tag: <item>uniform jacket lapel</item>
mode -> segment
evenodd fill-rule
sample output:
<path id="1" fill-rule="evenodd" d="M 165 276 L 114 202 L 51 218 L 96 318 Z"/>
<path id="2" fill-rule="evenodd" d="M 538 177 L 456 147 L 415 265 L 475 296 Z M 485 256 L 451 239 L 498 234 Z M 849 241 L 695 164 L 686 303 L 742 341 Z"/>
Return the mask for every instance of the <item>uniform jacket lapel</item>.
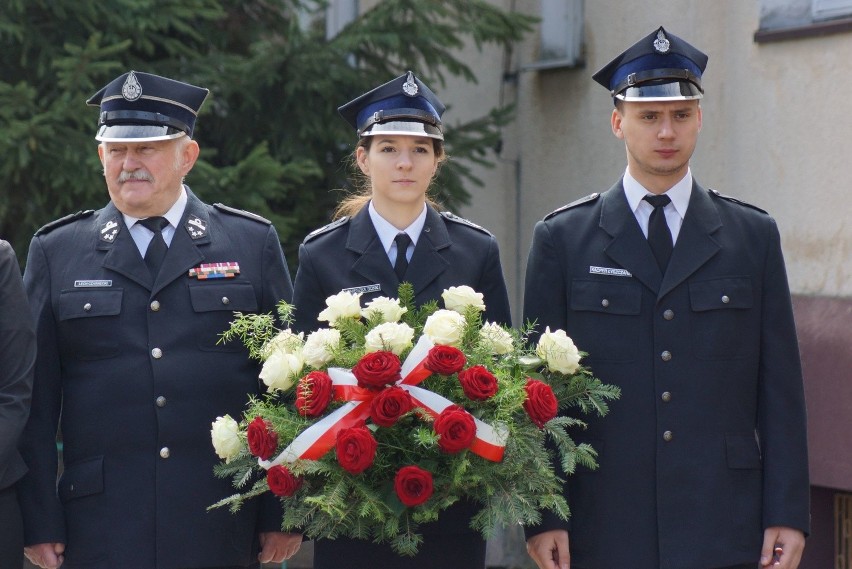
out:
<path id="1" fill-rule="evenodd" d="M 363 277 L 371 284 L 380 284 L 382 292 L 391 297 L 395 297 L 399 282 L 369 216 L 368 210 L 366 206 L 351 219 L 346 248 L 359 256 L 353 265 L 352 270 Z"/>
<path id="2" fill-rule="evenodd" d="M 627 270 L 637 279 L 655 293 L 659 292 L 662 277 L 652 252 L 627 201 L 621 181 L 602 195 L 600 227 L 613 238 L 605 248 L 605 253 L 618 264 Z"/>
<path id="3" fill-rule="evenodd" d="M 720 229 L 722 225 L 720 217 L 706 190 L 701 187 L 694 182 L 687 211 L 665 275 L 659 291 L 659 299 L 679 285 L 720 251 L 720 246 L 713 234 Z"/>
<path id="4" fill-rule="evenodd" d="M 164 259 L 152 291 L 156 293 L 173 281 L 187 274 L 190 269 L 198 265 L 205 260 L 205 256 L 198 247 L 211 243 L 210 231 L 209 214 L 204 204 L 187 188 L 188 199 L 185 210 Z M 204 228 L 196 238 L 190 235 L 191 229 L 197 233 L 200 226 Z M 194 226 L 190 226 L 190 220 L 193 220 Z M 211 259 L 211 263 L 220 259 Z"/>
<path id="5" fill-rule="evenodd" d="M 111 202 L 100 211 L 95 227 L 98 234 L 96 244 L 98 250 L 106 251 L 103 261 L 104 268 L 118 273 L 150 290 L 152 285 L 149 271 L 133 240 L 121 214 Z M 110 227 L 117 223 L 118 231 L 114 234 Z"/>
<path id="6" fill-rule="evenodd" d="M 406 273 L 406 279 L 413 284 L 415 296 L 425 289 L 442 273 L 450 266 L 440 251 L 450 246 L 451 242 L 444 220 L 433 208 L 427 206 L 427 215 L 424 227 L 419 237 Z"/>

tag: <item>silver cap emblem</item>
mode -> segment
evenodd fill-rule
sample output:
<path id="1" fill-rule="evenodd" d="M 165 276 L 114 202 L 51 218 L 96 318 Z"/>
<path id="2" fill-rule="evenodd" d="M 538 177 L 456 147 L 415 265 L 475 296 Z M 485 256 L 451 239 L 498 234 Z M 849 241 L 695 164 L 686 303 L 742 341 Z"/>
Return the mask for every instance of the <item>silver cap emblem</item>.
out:
<path id="1" fill-rule="evenodd" d="M 122 87 L 122 96 L 129 101 L 134 101 L 140 98 L 142 94 L 142 87 L 135 74 L 132 70 L 129 74 Z"/>
<path id="2" fill-rule="evenodd" d="M 662 29 L 659 30 L 656 38 L 653 43 L 655 50 L 659 53 L 664 54 L 668 52 L 670 48 L 670 41 L 666 37 Z"/>
<path id="3" fill-rule="evenodd" d="M 414 79 L 413 73 L 409 72 L 405 82 L 402 87 L 405 94 L 411 97 L 418 95 L 419 88 Z"/>

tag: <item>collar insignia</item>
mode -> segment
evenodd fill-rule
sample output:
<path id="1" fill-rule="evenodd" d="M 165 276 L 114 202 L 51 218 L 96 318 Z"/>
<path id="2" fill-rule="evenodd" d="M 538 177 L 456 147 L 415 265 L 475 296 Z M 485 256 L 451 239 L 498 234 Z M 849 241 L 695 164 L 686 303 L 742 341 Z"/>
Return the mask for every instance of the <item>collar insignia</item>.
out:
<path id="1" fill-rule="evenodd" d="M 100 230 L 100 239 L 107 242 L 113 243 L 120 230 L 120 225 L 116 219 L 112 219 L 107 221 Z"/>
<path id="2" fill-rule="evenodd" d="M 207 227 L 203 220 L 194 215 L 191 215 L 186 223 L 185 228 L 193 240 L 207 236 Z"/>

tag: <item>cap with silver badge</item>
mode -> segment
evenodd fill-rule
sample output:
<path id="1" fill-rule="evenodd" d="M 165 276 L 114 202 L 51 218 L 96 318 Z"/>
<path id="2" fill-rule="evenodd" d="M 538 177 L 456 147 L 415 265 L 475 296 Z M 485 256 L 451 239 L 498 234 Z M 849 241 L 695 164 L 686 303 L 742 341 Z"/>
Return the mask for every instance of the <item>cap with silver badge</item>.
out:
<path id="1" fill-rule="evenodd" d="M 441 120 L 445 107 L 438 98 L 411 70 L 407 73 L 374 89 L 339 107 L 338 112 L 355 129 L 358 136 L 372 136 L 383 134 L 422 136 L 443 140 L 443 128 Z"/>
<path id="2" fill-rule="evenodd" d="M 86 101 L 89 106 L 100 106 L 100 111 L 96 140 L 106 142 L 122 141 L 135 142 L 165 140 L 192 135 L 198 112 L 208 93 L 208 89 L 147 73 L 131 71 L 116 78 Z"/>
<path id="3" fill-rule="evenodd" d="M 608 89 L 613 97 L 625 101 L 660 101 L 702 99 L 704 90 L 700 81 L 709 57 L 687 42 L 659 27 L 658 29 L 636 43 L 618 56 L 593 75 L 593 79 Z"/>

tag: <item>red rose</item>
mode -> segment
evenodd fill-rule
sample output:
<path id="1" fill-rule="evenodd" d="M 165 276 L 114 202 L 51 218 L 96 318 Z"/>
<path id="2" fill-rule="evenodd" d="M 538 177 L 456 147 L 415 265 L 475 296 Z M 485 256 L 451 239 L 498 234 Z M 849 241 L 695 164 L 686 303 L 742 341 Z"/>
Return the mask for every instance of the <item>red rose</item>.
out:
<path id="1" fill-rule="evenodd" d="M 441 412 L 434 422 L 434 430 L 440 437 L 438 443 L 442 451 L 452 454 L 457 453 L 469 447 L 475 438 L 476 426 L 473 416 L 460 406 L 450 405 Z"/>
<path id="2" fill-rule="evenodd" d="M 445 345 L 436 345 L 430 349 L 425 362 L 425 366 L 429 371 L 443 375 L 451 375 L 460 371 L 464 366 L 466 362 L 464 354 L 458 349 L 454 347 Z"/>
<path id="3" fill-rule="evenodd" d="M 264 460 L 269 459 L 277 448 L 278 439 L 276 431 L 271 430 L 269 425 L 262 417 L 258 416 L 247 426 L 247 439 L 250 452 L 255 456 Z"/>
<path id="4" fill-rule="evenodd" d="M 542 381 L 530 379 L 528 378 L 525 388 L 527 397 L 523 404 L 523 406 L 533 423 L 542 428 L 545 424 L 556 416 L 558 409 L 558 402 L 550 386 Z"/>
<path id="5" fill-rule="evenodd" d="M 297 410 L 300 415 L 308 417 L 317 417 L 323 413 L 332 399 L 333 391 L 332 379 L 324 372 L 318 371 L 313 371 L 301 379 L 297 387 L 297 394 L 295 405 Z"/>
<path id="6" fill-rule="evenodd" d="M 267 471 L 267 481 L 271 492 L 276 495 L 285 497 L 292 496 L 300 487 L 302 483 L 302 479 L 293 475 L 291 471 L 285 467 L 276 464 Z"/>
<path id="7" fill-rule="evenodd" d="M 388 351 L 378 351 L 369 353 L 362 357 L 356 365 L 352 368 L 352 372 L 361 387 L 372 389 L 381 389 L 388 385 L 393 384 L 401 378 L 401 361 L 397 355 Z"/>
<path id="8" fill-rule="evenodd" d="M 365 426 L 360 426 L 342 429 L 337 435 L 336 444 L 336 453 L 339 464 L 346 470 L 352 474 L 359 474 L 372 465 L 376 453 L 377 443 L 369 429 Z"/>
<path id="9" fill-rule="evenodd" d="M 377 425 L 384 427 L 392 427 L 401 416 L 409 411 L 414 407 L 414 403 L 408 391 L 400 387 L 393 386 L 383 390 L 371 401 L 370 408 L 370 419 Z"/>
<path id="10" fill-rule="evenodd" d="M 496 394 L 498 390 L 498 385 L 496 377 L 487 369 L 483 366 L 477 365 L 460 372 L 458 376 L 459 381 L 466 396 L 471 400 L 480 401 L 486 400 Z"/>
<path id="11" fill-rule="evenodd" d="M 429 499 L 433 492 L 433 481 L 431 473 L 416 466 L 405 466 L 398 471 L 395 477 L 394 484 L 395 491 L 401 502 L 408 507 L 416 506 L 423 503 Z"/>

